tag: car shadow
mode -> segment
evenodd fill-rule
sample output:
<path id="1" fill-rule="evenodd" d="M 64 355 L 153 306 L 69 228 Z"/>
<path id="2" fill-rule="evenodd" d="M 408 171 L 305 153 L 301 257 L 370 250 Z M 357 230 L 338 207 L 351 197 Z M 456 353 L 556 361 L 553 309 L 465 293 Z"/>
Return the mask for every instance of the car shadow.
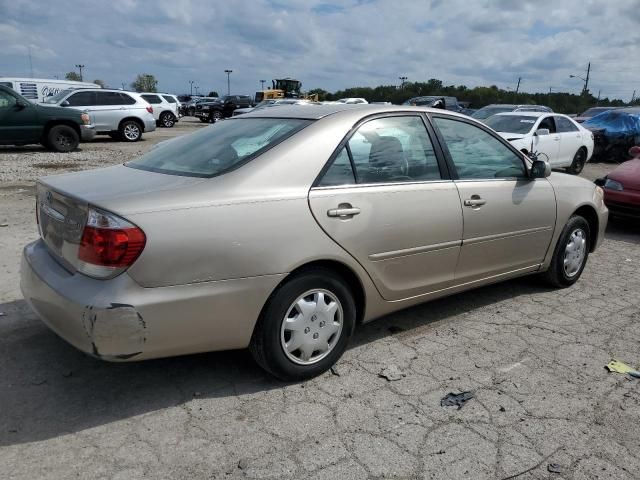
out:
<path id="1" fill-rule="evenodd" d="M 0 146 L 0 154 L 17 154 L 40 153 L 59 153 L 63 155 L 67 153 L 59 152 L 55 152 L 44 147 L 34 144 L 35 145 L 21 146 Z M 83 148 L 79 147 L 72 151 L 75 152 L 81 152 Z"/>
<path id="2" fill-rule="evenodd" d="M 30 310 L 24 300 L 0 304 L 0 365 L 0 446 L 38 441 L 102 425 L 153 411 L 184 404 L 195 397 L 212 398 L 246 395 L 287 386 L 259 369 L 247 350 L 208 353 L 131 363 L 110 363 L 95 359 L 78 351 L 50 331 Z M 404 310 L 359 327 L 352 341 L 352 349 L 402 331 L 404 336 L 439 321 L 503 300 L 548 291 L 533 279 L 523 279 L 486 287 Z"/>

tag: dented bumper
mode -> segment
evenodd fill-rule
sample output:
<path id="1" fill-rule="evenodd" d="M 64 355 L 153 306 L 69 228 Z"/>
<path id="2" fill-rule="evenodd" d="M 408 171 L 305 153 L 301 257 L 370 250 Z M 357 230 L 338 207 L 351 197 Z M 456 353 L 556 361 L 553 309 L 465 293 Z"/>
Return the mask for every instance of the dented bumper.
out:
<path id="1" fill-rule="evenodd" d="M 21 288 L 26 301 L 47 326 L 62 338 L 80 350 L 96 357 L 112 361 L 129 361 L 209 351 L 242 348 L 247 346 L 260 311 L 266 299 L 284 276 L 276 275 L 169 287 L 143 288 L 125 273 L 109 280 L 98 280 L 67 271 L 50 256 L 43 241 L 39 240 L 24 247 L 21 269 Z"/>

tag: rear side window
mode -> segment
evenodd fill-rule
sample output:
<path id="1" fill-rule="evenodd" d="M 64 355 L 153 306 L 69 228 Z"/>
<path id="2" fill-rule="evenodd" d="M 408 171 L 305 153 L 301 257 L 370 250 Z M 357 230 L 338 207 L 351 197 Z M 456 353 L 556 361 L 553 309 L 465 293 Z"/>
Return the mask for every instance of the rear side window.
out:
<path id="1" fill-rule="evenodd" d="M 162 101 L 159 96 L 155 95 L 141 95 L 141 97 L 149 103 L 152 104 L 160 104 L 163 102 Z"/>
<path id="2" fill-rule="evenodd" d="M 578 131 L 578 127 L 574 125 L 572 121 L 564 117 L 556 116 L 555 121 L 558 134 L 559 133 L 563 133 L 576 132 Z"/>
<path id="3" fill-rule="evenodd" d="M 120 104 L 123 105 L 132 105 L 136 103 L 136 100 L 130 96 L 124 93 L 118 93 L 118 94 L 120 98 Z"/>
<path id="4" fill-rule="evenodd" d="M 0 91 L 0 109 L 8 109 L 16 105 L 16 98 L 11 95 L 7 93 Z"/>
<path id="5" fill-rule="evenodd" d="M 497 139 L 477 126 L 455 120 L 435 117 L 434 122 L 438 128 L 445 142 L 446 146 L 460 179 L 465 180 L 505 178 L 519 178 L 526 177 L 523 159 Z"/>
<path id="6" fill-rule="evenodd" d="M 70 106 L 92 106 L 96 105 L 96 99 L 95 92 L 85 91 L 81 91 L 70 96 L 67 100 Z"/>
<path id="7" fill-rule="evenodd" d="M 354 174 L 348 152 L 346 148 L 343 148 L 327 171 L 325 173 L 319 183 L 319 186 L 323 187 L 345 185 L 351 185 L 356 183 Z"/>
<path id="8" fill-rule="evenodd" d="M 118 92 L 95 92 L 96 100 L 96 105 L 109 106 L 122 105 L 121 97 Z"/>
<path id="9" fill-rule="evenodd" d="M 263 153 L 299 131 L 312 122 L 308 120 L 282 118 L 266 118 L 244 119 L 228 119 L 194 133 L 177 138 L 163 146 L 157 147 L 138 159 L 125 164 L 129 167 L 162 173 L 185 176 L 208 177 L 217 176 L 240 166 Z"/>
<path id="10" fill-rule="evenodd" d="M 175 99 L 176 98 L 174 98 L 170 96 L 164 96 L 163 94 L 163 98 L 168 102 L 173 104 L 177 103 Z"/>

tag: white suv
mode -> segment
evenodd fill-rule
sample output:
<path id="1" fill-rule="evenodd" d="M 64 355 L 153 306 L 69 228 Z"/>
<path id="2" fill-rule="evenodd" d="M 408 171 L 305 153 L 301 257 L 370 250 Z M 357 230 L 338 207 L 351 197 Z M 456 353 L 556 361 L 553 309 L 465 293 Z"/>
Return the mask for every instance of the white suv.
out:
<path id="1" fill-rule="evenodd" d="M 141 139 L 143 132 L 151 132 L 157 128 L 152 106 L 137 93 L 127 91 L 104 89 L 76 89 L 74 90 L 65 90 L 45 100 L 41 105 L 48 106 L 58 106 L 72 108 L 89 113 L 96 130 L 97 134 L 107 134 L 114 138 L 130 142 L 134 142 Z"/>
<path id="2" fill-rule="evenodd" d="M 144 92 L 139 95 L 153 107 L 153 114 L 157 125 L 168 128 L 173 127 L 178 120 L 178 116 L 176 104 L 170 102 L 161 94 L 149 92 Z"/>
<path id="3" fill-rule="evenodd" d="M 178 118 L 182 117 L 182 113 L 181 112 L 182 108 L 182 104 L 176 95 L 170 94 L 166 94 L 162 93 L 161 96 L 175 108 L 174 112 Z"/>

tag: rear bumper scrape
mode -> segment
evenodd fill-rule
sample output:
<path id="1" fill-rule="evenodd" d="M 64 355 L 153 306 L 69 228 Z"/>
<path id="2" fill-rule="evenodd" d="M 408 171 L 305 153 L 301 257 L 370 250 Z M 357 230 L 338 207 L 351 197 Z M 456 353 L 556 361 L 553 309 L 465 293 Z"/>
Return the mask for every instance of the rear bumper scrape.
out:
<path id="1" fill-rule="evenodd" d="M 106 360 L 125 360 L 133 358 L 142 353 L 147 339 L 146 334 L 147 325 L 142 316 L 132 305 L 113 303 L 108 307 L 104 309 L 98 309 L 91 306 L 86 306 L 82 314 L 82 324 L 91 345 L 93 355 Z"/>

